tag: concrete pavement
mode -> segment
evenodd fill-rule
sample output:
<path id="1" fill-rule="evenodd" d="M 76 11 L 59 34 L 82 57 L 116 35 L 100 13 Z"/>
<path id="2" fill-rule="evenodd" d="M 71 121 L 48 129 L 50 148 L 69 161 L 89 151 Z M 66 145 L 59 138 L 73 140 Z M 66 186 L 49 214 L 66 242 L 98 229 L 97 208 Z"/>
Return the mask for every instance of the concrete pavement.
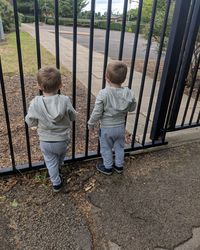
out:
<path id="1" fill-rule="evenodd" d="M 48 249 L 69 250 L 200 250 L 200 139 L 193 138 L 187 138 L 187 142 L 183 145 L 176 145 L 172 148 L 165 148 L 159 151 L 137 155 L 133 155 L 125 158 L 125 168 L 123 174 L 114 173 L 110 176 L 105 176 L 97 172 L 95 168 L 96 160 L 74 164 L 63 169 L 64 184 L 62 192 L 55 195 L 49 182 L 45 177 L 45 172 L 41 170 L 32 174 L 14 176 L 0 181 L 0 237 L 2 250 L 16 249 L 23 250 L 35 249 L 44 250 Z"/>

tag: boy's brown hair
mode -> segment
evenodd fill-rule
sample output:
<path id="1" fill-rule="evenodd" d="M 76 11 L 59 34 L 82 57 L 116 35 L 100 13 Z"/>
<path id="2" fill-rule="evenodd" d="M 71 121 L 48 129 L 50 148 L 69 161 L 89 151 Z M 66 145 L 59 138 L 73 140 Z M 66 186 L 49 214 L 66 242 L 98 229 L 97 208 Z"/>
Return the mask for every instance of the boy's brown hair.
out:
<path id="1" fill-rule="evenodd" d="M 109 63 L 106 70 L 106 76 L 111 82 L 112 83 L 117 84 L 121 84 L 125 81 L 127 72 L 127 66 L 124 62 L 120 61 L 115 61 L 110 63 Z"/>
<path id="2" fill-rule="evenodd" d="M 47 93 L 52 93 L 56 92 L 59 88 L 61 84 L 61 75 L 59 70 L 53 67 L 44 67 L 39 70 L 37 74 L 38 85 L 40 86 L 41 90 Z"/>

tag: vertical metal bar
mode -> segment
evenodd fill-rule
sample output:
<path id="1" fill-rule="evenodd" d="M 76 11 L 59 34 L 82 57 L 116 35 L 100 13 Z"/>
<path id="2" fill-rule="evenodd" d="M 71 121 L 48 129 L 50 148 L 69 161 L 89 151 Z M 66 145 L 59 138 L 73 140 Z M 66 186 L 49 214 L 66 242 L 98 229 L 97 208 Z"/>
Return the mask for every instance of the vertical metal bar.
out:
<path id="1" fill-rule="evenodd" d="M 41 67 L 41 58 L 40 43 L 39 25 L 38 8 L 38 0 L 34 0 L 34 7 L 35 23 L 35 30 L 36 40 L 36 44 L 37 60 L 37 64 L 39 70 Z"/>
<path id="2" fill-rule="evenodd" d="M 186 105 L 184 112 L 183 118 L 182 121 L 181 126 L 183 126 L 185 121 L 189 106 L 193 91 L 193 90 L 196 80 L 197 73 L 199 68 L 200 60 L 200 55 L 199 53 L 198 61 L 195 69 L 193 78 L 192 79 L 192 83 L 191 85 L 189 94 Z"/>
<path id="3" fill-rule="evenodd" d="M 199 112 L 197 120 L 197 124 L 199 124 L 200 118 L 200 112 Z"/>
<path id="4" fill-rule="evenodd" d="M 122 25 L 122 27 L 120 41 L 119 55 L 118 58 L 120 60 L 122 60 L 123 53 L 124 41 L 125 31 L 126 25 L 127 9 L 128 4 L 128 0 L 124 0 L 123 16 Z"/>
<path id="5" fill-rule="evenodd" d="M 56 66 L 59 70 L 60 68 L 60 57 L 59 42 L 59 2 L 58 0 L 54 0 L 55 12 L 55 41 L 56 57 Z"/>
<path id="6" fill-rule="evenodd" d="M 141 84 L 140 89 L 138 101 L 136 114 L 135 121 L 132 138 L 132 147 L 134 147 L 135 138 L 137 129 L 140 112 L 141 105 L 142 101 L 144 87 L 146 74 L 148 62 L 150 50 L 152 37 L 154 26 L 155 17 L 156 13 L 157 0 L 154 0 L 153 3 L 152 8 L 152 12 L 150 24 L 150 29 L 148 37 L 147 47 L 145 57 L 144 66 L 142 74 Z"/>
<path id="7" fill-rule="evenodd" d="M 15 165 L 15 160 L 13 147 L 11 131 L 10 125 L 10 121 L 9 116 L 7 102 L 5 90 L 5 88 L 3 74 L 1 60 L 1 56 L 0 59 L 0 79 L 2 95 L 4 107 L 6 121 L 7 127 L 8 136 L 10 152 L 11 157 L 12 165 L 14 171 L 16 170 Z"/>
<path id="8" fill-rule="evenodd" d="M 92 72 L 93 54 L 93 50 L 94 32 L 94 24 L 95 6 L 95 0 L 91 0 L 91 10 L 90 27 L 90 33 L 89 50 L 89 58 L 88 75 L 88 84 L 87 101 L 87 121 L 89 120 L 90 114 L 91 96 L 92 77 Z M 88 149 L 89 137 L 89 133 L 87 123 L 86 121 L 86 133 L 85 150 L 85 156 L 88 156 Z"/>
<path id="9" fill-rule="evenodd" d="M 142 142 L 142 145 L 146 144 L 145 143 L 147 130 L 148 128 L 149 120 L 151 112 L 155 90 L 158 73 L 161 59 L 163 46 L 167 25 L 169 13 L 171 2 L 171 0 L 168 0 L 167 3 L 163 24 L 163 26 L 160 38 L 159 47 L 156 64 L 153 81 L 150 97 L 147 114 L 144 130 Z"/>
<path id="10" fill-rule="evenodd" d="M 135 61 L 137 48 L 139 34 L 140 28 L 141 16 L 142 12 L 143 0 L 140 0 L 139 3 L 137 19 L 136 31 L 135 32 L 134 39 L 134 43 L 132 53 L 132 57 L 130 71 L 129 81 L 128 85 L 130 89 L 132 86 L 132 82 L 134 70 Z"/>
<path id="11" fill-rule="evenodd" d="M 168 45 L 162 75 L 160 85 L 155 111 L 151 133 L 151 139 L 156 140 L 163 136 L 163 130 L 166 118 L 166 114 L 167 114 L 170 97 L 173 86 L 173 82 L 174 80 L 177 67 L 177 64 L 181 47 L 185 29 L 188 14 L 191 0 L 185 1 L 177 0 L 175 6 L 171 28 L 170 32 Z"/>
<path id="12" fill-rule="evenodd" d="M 106 30 L 105 43 L 104 58 L 103 75 L 102 84 L 102 88 L 106 87 L 105 86 L 106 81 L 105 78 L 105 74 L 107 65 L 108 57 L 109 44 L 110 28 L 111 13 L 112 1 L 113 0 L 108 0 L 107 13 L 107 25 Z"/>
<path id="13" fill-rule="evenodd" d="M 189 125 L 191 125 L 193 120 L 194 114 L 196 109 L 197 103 L 199 99 L 200 93 L 200 87 L 199 85 L 197 93 L 193 107 L 190 119 L 189 121 Z"/>
<path id="14" fill-rule="evenodd" d="M 174 81 L 173 80 L 174 85 L 171 93 L 168 110 L 167 114 L 163 131 L 163 133 L 162 137 L 164 141 L 166 134 L 170 117 L 173 104 L 173 99 L 175 95 L 176 90 L 176 86 L 180 72 L 181 67 L 183 62 L 183 58 L 185 49 L 186 41 L 187 41 L 188 33 L 190 26 L 192 16 L 194 7 L 195 0 L 192 0 L 191 3 L 191 7 L 189 11 L 185 29 L 183 39 L 179 56 L 176 71 Z"/>
<path id="15" fill-rule="evenodd" d="M 36 45 L 37 61 L 37 68 L 40 69 L 41 67 L 41 58 L 40 43 L 39 25 L 39 21 L 38 12 L 39 12 L 38 5 L 38 0 L 34 0 L 34 7 L 35 23 L 35 29 L 36 41 Z M 42 95 L 42 91 L 40 90 L 39 89 L 39 94 Z"/>
<path id="16" fill-rule="evenodd" d="M 176 89 L 176 92 L 173 101 L 173 106 L 171 111 L 170 109 L 170 113 L 171 113 L 168 127 L 171 128 L 175 127 L 176 121 L 178 116 L 178 112 L 180 107 L 183 94 L 185 85 L 185 80 L 187 76 L 189 69 L 190 63 L 191 61 L 194 48 L 196 39 L 198 33 L 200 22 L 200 1 L 196 1 L 195 3 L 194 10 L 192 14 L 192 17 L 188 35 L 186 43 L 186 47 L 184 53 L 183 61 L 181 67 Z"/>
<path id="17" fill-rule="evenodd" d="M 76 110 L 76 73 L 77 69 L 76 65 L 77 59 L 77 0 L 74 0 L 73 3 L 73 66 L 72 79 L 73 87 L 72 85 L 73 99 L 73 106 Z M 75 157 L 75 148 L 76 130 L 76 124 L 74 120 L 72 127 L 72 159 L 76 158 Z"/>
<path id="18" fill-rule="evenodd" d="M 17 49 L 18 54 L 19 70 L 20 74 L 21 90 L 23 104 L 23 108 L 24 118 L 26 114 L 27 113 L 26 104 L 24 81 L 23 67 L 21 49 L 20 37 L 19 26 L 18 16 L 17 7 L 17 1 L 15 0 L 13 0 L 14 16 L 16 33 Z M 25 122 L 25 127 L 26 141 L 27 147 L 28 159 L 29 167 L 32 168 L 31 155 L 30 145 L 29 136 L 28 126 L 27 126 Z"/>

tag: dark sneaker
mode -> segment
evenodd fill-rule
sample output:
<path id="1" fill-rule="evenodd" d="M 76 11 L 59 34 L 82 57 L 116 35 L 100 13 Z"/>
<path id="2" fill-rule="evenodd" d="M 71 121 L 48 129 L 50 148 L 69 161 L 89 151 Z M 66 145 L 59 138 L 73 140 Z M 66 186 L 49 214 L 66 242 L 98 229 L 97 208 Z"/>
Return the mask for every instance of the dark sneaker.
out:
<path id="1" fill-rule="evenodd" d="M 53 186 L 53 190 L 55 193 L 60 191 L 62 187 L 63 183 L 63 179 L 61 175 L 60 174 L 61 182 L 59 185 L 55 185 Z"/>
<path id="2" fill-rule="evenodd" d="M 106 175 L 111 175 L 112 173 L 112 168 L 109 169 L 105 168 L 105 166 L 103 164 L 99 163 L 96 165 L 96 169 L 100 172 Z"/>
<path id="3" fill-rule="evenodd" d="M 62 182 L 61 184 L 53 186 L 53 191 L 56 193 L 60 191 L 62 187 Z"/>
<path id="4" fill-rule="evenodd" d="M 118 167 L 114 165 L 113 166 L 114 170 L 118 173 L 122 173 L 123 171 L 123 167 Z"/>

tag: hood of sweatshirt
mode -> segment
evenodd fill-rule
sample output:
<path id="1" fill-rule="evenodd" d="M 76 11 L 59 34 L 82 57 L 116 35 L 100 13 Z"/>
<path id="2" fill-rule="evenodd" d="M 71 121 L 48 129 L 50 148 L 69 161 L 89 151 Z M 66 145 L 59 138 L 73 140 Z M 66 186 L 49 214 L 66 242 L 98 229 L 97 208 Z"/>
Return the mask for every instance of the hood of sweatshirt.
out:
<path id="1" fill-rule="evenodd" d="M 46 120 L 51 124 L 57 123 L 58 122 L 62 120 L 66 112 L 66 101 L 58 95 L 54 95 L 54 96 L 39 97 L 35 100 L 35 104 L 37 109 L 38 114 L 40 114 Z"/>
<path id="2" fill-rule="evenodd" d="M 107 100 L 110 106 L 116 111 L 122 111 L 120 112 L 126 111 L 129 106 L 132 102 L 133 98 L 132 94 L 129 88 L 127 87 L 116 88 L 114 87 L 106 87 L 109 94 L 108 94 L 107 98 L 108 98 Z"/>

